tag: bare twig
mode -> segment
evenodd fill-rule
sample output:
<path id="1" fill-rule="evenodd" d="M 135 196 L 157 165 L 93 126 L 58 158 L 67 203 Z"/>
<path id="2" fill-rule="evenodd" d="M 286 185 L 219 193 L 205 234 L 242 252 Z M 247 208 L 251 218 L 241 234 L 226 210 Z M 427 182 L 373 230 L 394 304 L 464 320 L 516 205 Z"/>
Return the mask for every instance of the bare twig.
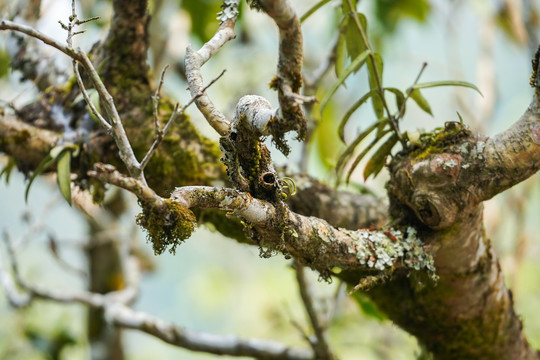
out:
<path id="1" fill-rule="evenodd" d="M 224 70 L 199 92 L 192 97 L 188 103 L 187 103 L 179 109 L 177 104 L 164 128 L 160 130 L 156 127 L 156 138 L 145 156 L 141 162 L 140 166 L 142 171 L 143 171 L 155 151 L 174 122 L 179 118 L 185 116 L 185 111 L 192 103 L 197 101 L 200 97 L 204 96 L 207 89 L 215 83 L 218 79 L 222 77 L 226 70 Z M 158 126 L 158 121 L 156 116 L 156 126 Z"/>
<path id="2" fill-rule="evenodd" d="M 331 360 L 335 358 L 328 342 L 328 338 L 326 328 L 322 325 L 318 314 L 315 308 L 310 287 L 305 276 L 305 270 L 303 266 L 297 262 L 295 265 L 296 275 L 300 294 L 306 311 L 312 326 L 316 338 L 316 342 L 312 344 L 314 350 L 318 358 Z"/>
<path id="3" fill-rule="evenodd" d="M 156 136 L 159 136 L 161 129 L 160 131 L 161 126 L 160 124 L 158 111 L 159 109 L 159 103 L 161 90 L 164 82 L 164 77 L 166 72 L 170 65 L 166 64 L 161 71 L 159 83 L 154 95 L 152 98 L 153 104 L 154 121 L 155 127 Z M 144 168 L 142 164 L 140 165 Z M 143 162 L 141 163 L 144 163 L 144 159 Z"/>
<path id="4" fill-rule="evenodd" d="M 40 40 L 49 45 L 59 50 L 74 60 L 80 63 L 87 72 L 104 105 L 105 110 L 109 119 L 110 128 L 104 125 L 111 132 L 119 149 L 120 156 L 132 176 L 142 179 L 144 181 L 144 177 L 140 168 L 140 164 L 136 158 L 126 134 L 112 97 L 106 88 L 89 58 L 80 48 L 73 49 L 70 45 L 66 46 L 60 43 L 46 35 L 28 26 L 17 24 L 7 20 L 0 20 L 0 30 L 8 30 L 17 31 L 23 33 Z M 90 101 L 89 106 L 92 108 Z M 99 121 L 104 124 L 102 120 Z"/>

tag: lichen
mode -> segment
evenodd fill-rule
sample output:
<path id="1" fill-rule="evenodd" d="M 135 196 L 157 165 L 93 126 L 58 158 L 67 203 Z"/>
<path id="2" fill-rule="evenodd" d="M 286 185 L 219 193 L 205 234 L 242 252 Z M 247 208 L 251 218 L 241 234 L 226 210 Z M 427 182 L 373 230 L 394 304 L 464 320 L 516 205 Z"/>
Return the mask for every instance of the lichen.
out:
<path id="1" fill-rule="evenodd" d="M 191 235 L 195 228 L 196 219 L 194 214 L 188 209 L 173 201 L 166 201 L 162 206 L 153 206 L 149 204 L 142 204 L 142 212 L 137 217 L 137 224 L 143 227 L 147 233 L 147 240 L 152 243 L 154 252 L 158 256 L 168 249 L 170 253 L 174 254 L 177 246 L 187 239 Z"/>

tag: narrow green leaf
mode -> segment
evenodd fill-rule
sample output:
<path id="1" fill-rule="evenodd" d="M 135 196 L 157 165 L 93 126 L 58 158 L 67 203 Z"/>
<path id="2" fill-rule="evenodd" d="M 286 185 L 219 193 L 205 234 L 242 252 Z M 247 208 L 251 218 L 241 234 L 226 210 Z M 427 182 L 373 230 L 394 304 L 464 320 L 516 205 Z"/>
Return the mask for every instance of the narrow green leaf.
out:
<path id="1" fill-rule="evenodd" d="M 330 1 L 331 0 L 321 0 L 312 7 L 304 14 L 301 16 L 300 21 L 302 23 L 320 8 Z"/>
<path id="2" fill-rule="evenodd" d="M 63 196 L 71 206 L 71 182 L 70 177 L 71 173 L 71 169 L 70 165 L 71 161 L 71 153 L 70 149 L 65 148 L 58 156 L 57 161 L 57 182 L 60 190 Z"/>
<path id="3" fill-rule="evenodd" d="M 369 54 L 369 50 L 366 50 L 361 54 L 347 67 L 343 73 L 333 85 L 324 99 L 321 104 L 320 113 L 322 114 L 328 102 L 333 95 L 337 90 L 345 81 L 349 75 L 361 67 L 365 63 L 366 59 Z"/>
<path id="4" fill-rule="evenodd" d="M 371 90 L 378 90 L 380 84 L 382 87 L 383 61 L 381 55 L 378 53 L 374 53 L 374 62 L 371 57 L 367 64 L 369 85 Z M 377 91 L 377 96 L 370 97 L 371 99 L 374 111 L 378 119 L 382 118 L 384 115 L 384 104 L 383 99 L 381 99 L 380 95 Z"/>
<path id="5" fill-rule="evenodd" d="M 50 153 L 40 162 L 40 163 L 34 171 L 31 176 L 27 185 L 25 192 L 25 202 L 27 202 L 28 197 L 30 189 L 31 186 L 36 177 L 42 173 L 54 163 L 55 159 L 55 158 L 52 157 Z"/>
<path id="6" fill-rule="evenodd" d="M 409 94 L 410 98 L 412 98 L 421 109 L 432 116 L 433 116 L 433 114 L 430 106 L 428 102 L 423 96 L 418 89 L 412 89 Z"/>
<path id="7" fill-rule="evenodd" d="M 347 24 L 346 39 L 347 51 L 351 59 L 354 59 L 367 49 L 367 44 L 364 43 L 364 40 L 356 23 L 352 17 L 352 15 L 349 15 Z M 367 34 L 367 20 L 365 16 L 361 13 L 357 13 L 360 23 L 363 29 L 365 34 Z"/>
<path id="8" fill-rule="evenodd" d="M 451 81 L 436 81 L 432 82 L 420 83 L 413 85 L 412 89 L 417 89 L 428 88 L 444 86 L 457 86 L 470 88 L 476 91 L 483 97 L 483 96 L 482 92 L 478 89 L 478 87 L 471 83 L 463 81 L 453 81 L 449 80 Z"/>
<path id="9" fill-rule="evenodd" d="M 339 78 L 341 77 L 345 68 L 346 54 L 346 41 L 345 36 L 344 34 L 340 34 L 337 45 L 336 50 L 335 71 L 336 76 Z"/>
<path id="10" fill-rule="evenodd" d="M 379 123 L 377 121 L 358 135 L 355 139 L 344 151 L 339 158 L 336 167 L 336 172 L 340 175 L 341 169 L 352 155 L 354 151 L 364 138 L 368 136 L 370 133 L 376 129 Z"/>
<path id="11" fill-rule="evenodd" d="M 362 151 L 355 159 L 353 163 L 348 171 L 346 178 L 346 183 L 349 183 L 350 177 L 360 162 L 371 149 L 387 134 L 391 131 L 393 131 L 391 129 L 387 129 L 377 136 L 369 145 L 364 149 Z"/>
<path id="12" fill-rule="evenodd" d="M 4 167 L 0 173 L 0 179 L 4 174 L 5 176 L 5 183 L 8 184 L 13 169 L 15 168 L 16 162 L 14 157 L 9 156 L 7 164 Z"/>
<path id="13" fill-rule="evenodd" d="M 344 129 L 348 121 L 354 112 L 371 97 L 374 93 L 375 92 L 371 91 L 362 96 L 361 98 L 357 100 L 347 112 L 344 116 L 340 123 L 338 128 L 338 132 L 340 139 L 344 142 L 345 142 L 344 137 Z"/>
<path id="14" fill-rule="evenodd" d="M 395 96 L 396 105 L 398 110 L 399 111 L 400 111 L 405 102 L 405 96 L 403 93 L 403 92 L 396 88 L 391 88 L 391 87 L 383 89 L 394 94 Z"/>
<path id="15" fill-rule="evenodd" d="M 392 134 L 376 151 L 366 165 L 363 173 L 365 181 L 371 175 L 376 176 L 382 170 L 384 166 L 386 161 L 386 157 L 390 154 L 393 147 L 398 141 L 398 136 L 396 134 Z"/>

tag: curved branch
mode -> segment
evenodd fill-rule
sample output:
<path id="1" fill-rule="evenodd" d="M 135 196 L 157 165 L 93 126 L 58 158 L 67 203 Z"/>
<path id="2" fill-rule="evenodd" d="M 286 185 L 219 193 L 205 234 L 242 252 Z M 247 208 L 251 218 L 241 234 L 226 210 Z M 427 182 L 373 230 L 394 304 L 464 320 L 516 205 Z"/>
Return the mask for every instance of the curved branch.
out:
<path id="1" fill-rule="evenodd" d="M 314 97 L 305 97 L 300 94 L 300 89 L 302 85 L 303 41 L 300 21 L 290 2 L 286 0 L 252 0 L 251 5 L 261 9 L 274 20 L 279 30 L 279 53 L 277 69 L 277 76 L 271 81 L 271 86 L 277 90 L 280 107 L 277 121 L 271 123 L 271 132 L 279 149 L 287 155 L 289 150 L 283 139 L 285 133 L 292 130 L 297 131 L 299 139 L 305 139 L 307 122 L 302 109 L 302 103 L 315 101 Z"/>
<path id="2" fill-rule="evenodd" d="M 234 27 L 238 13 L 237 9 L 238 5 L 238 1 L 225 1 L 219 17 L 222 21 L 218 30 L 214 36 L 197 51 L 194 50 L 191 45 L 187 46 L 185 61 L 186 75 L 191 95 L 193 98 L 197 96 L 195 103 L 200 111 L 211 126 L 221 135 L 225 135 L 229 129 L 229 122 L 222 112 L 217 109 L 204 90 L 203 81 L 200 69 L 225 43 L 235 38 Z"/>

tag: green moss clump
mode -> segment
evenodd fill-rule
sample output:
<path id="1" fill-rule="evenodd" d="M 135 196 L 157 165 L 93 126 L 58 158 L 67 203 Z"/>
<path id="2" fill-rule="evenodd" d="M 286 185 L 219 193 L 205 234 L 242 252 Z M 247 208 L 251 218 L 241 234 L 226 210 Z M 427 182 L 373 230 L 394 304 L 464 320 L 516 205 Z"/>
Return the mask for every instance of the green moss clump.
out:
<path id="1" fill-rule="evenodd" d="M 137 224 L 143 227 L 147 233 L 147 240 L 153 244 L 154 254 L 159 255 L 168 249 L 170 253 L 174 254 L 177 246 L 190 237 L 195 228 L 196 219 L 193 213 L 188 209 L 173 201 L 166 201 L 164 206 L 156 207 L 143 204 L 143 212 L 137 216 Z"/>

